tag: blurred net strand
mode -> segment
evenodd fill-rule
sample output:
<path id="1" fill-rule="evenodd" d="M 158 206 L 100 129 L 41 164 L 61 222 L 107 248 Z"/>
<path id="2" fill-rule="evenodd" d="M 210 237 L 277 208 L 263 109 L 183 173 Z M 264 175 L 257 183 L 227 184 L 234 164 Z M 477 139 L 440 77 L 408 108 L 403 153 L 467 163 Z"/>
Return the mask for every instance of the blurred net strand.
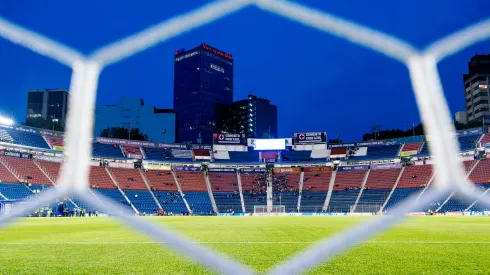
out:
<path id="1" fill-rule="evenodd" d="M 404 214 L 422 207 L 444 195 L 444 191 L 454 187 L 468 197 L 480 199 L 482 203 L 490 207 L 490 200 L 482 197 L 483 192 L 464 179 L 462 165 L 458 163 L 457 152 L 457 141 L 453 134 L 454 128 L 450 123 L 449 111 L 443 93 L 436 65 L 439 60 L 490 36 L 490 19 L 476 24 L 432 44 L 423 56 L 409 44 L 394 37 L 357 24 L 302 5 L 280 0 L 254 0 L 256 6 L 260 8 L 340 37 L 398 60 L 408 66 L 422 120 L 427 131 L 434 139 L 429 148 L 435 159 L 435 171 L 438 175 L 436 186 L 430 189 L 418 200 L 413 196 L 396 207 L 390 216 L 384 216 L 346 230 L 322 241 L 293 256 L 289 262 L 281 262 L 269 272 L 273 274 L 291 274 L 300 273 L 316 266 L 360 241 L 381 233 L 389 227 L 402 221 Z M 82 200 L 98 206 L 101 210 L 112 211 L 116 210 L 115 204 L 106 198 L 99 200 L 88 193 L 88 173 L 92 134 L 93 116 L 92 109 L 94 105 L 99 74 L 103 67 L 148 48 L 158 43 L 237 11 L 248 5 L 252 0 L 229 0 L 214 2 L 182 16 L 177 16 L 140 33 L 100 49 L 87 61 L 83 55 L 60 44 L 0 18 L 0 35 L 13 42 L 54 59 L 73 68 L 71 91 L 72 102 L 78 102 L 69 106 L 66 144 L 71 156 L 65 156 L 66 161 L 62 167 L 58 187 L 40 195 L 37 200 L 25 206 L 13 210 L 10 215 L 0 218 L 0 226 L 62 195 L 79 194 Z M 115 217 L 128 226 L 160 241 L 169 241 L 173 250 L 179 251 L 217 271 L 227 274 L 249 274 L 254 273 L 249 268 L 221 254 L 187 240 L 187 238 L 166 228 L 157 227 L 151 223 L 116 211 Z M 311 255 L 310 259 L 302 255 Z M 76 187 L 69 191 L 68 187 Z"/>
<path id="2" fill-rule="evenodd" d="M 0 36 L 14 43 L 29 49 L 41 55 L 46 56 L 59 62 L 71 68 L 76 61 L 84 58 L 82 54 L 58 42 L 53 40 L 10 22 L 0 16 Z"/>

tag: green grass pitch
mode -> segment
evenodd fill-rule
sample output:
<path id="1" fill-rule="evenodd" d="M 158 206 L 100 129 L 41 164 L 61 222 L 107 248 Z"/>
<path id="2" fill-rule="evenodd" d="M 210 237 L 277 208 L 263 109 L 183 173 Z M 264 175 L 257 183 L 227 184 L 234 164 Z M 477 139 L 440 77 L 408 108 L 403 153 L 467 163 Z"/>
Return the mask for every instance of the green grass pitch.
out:
<path id="1" fill-rule="evenodd" d="M 0 231 L 0 274 L 213 274 L 187 258 L 162 248 L 151 240 L 106 218 L 36 218 L 22 219 Z M 486 217 L 413 217 L 393 229 L 352 249 L 310 272 L 312 274 L 490 274 L 490 219 Z M 222 252 L 262 272 L 316 241 L 369 218 L 365 217 L 145 217 L 153 222 L 165 224 L 214 249 Z"/>

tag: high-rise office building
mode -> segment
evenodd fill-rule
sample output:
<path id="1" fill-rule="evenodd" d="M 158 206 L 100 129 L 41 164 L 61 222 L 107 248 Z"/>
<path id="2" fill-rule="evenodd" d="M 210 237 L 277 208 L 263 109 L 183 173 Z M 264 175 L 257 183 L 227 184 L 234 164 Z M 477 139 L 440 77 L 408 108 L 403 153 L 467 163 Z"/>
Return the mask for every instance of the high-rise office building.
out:
<path id="1" fill-rule="evenodd" d="M 140 132 L 146 134 L 149 140 L 157 142 L 175 143 L 175 113 L 170 109 L 159 109 L 154 106 L 146 105 L 141 98 L 134 98 L 122 97 L 117 104 L 103 105 L 96 106 L 95 115 L 94 136 L 100 136 L 102 131 L 106 128 L 117 127 L 121 127 L 129 129 L 139 128 Z"/>
<path id="2" fill-rule="evenodd" d="M 27 108 L 26 113 L 26 122 L 29 124 L 30 121 L 38 120 L 42 119 L 54 124 L 58 124 L 63 127 L 65 126 L 67 110 L 68 106 L 68 99 L 69 95 L 67 90 L 61 89 L 48 89 L 44 90 L 32 90 L 28 92 Z"/>
<path id="3" fill-rule="evenodd" d="M 229 104 L 233 102 L 233 57 L 229 54 L 203 43 L 197 47 L 189 50 L 182 49 L 176 52 L 174 59 L 174 99 L 173 104 L 177 120 L 177 129 L 176 133 L 178 142 L 194 142 L 212 143 L 212 135 L 216 127 L 216 110 L 217 104 Z"/>
<path id="4" fill-rule="evenodd" d="M 217 114 L 217 130 L 220 132 L 224 132 L 240 134 L 246 134 L 247 137 L 252 138 L 274 138 L 278 136 L 277 115 L 277 106 L 271 104 L 269 100 L 257 97 L 254 95 L 248 95 L 248 99 L 237 101 L 231 104 L 219 106 Z"/>
<path id="5" fill-rule="evenodd" d="M 469 70 L 468 74 L 463 74 L 467 119 L 468 123 L 474 122 L 485 121 L 485 124 L 490 124 L 490 104 L 489 99 L 490 79 L 490 55 L 474 55 L 468 63 Z"/>

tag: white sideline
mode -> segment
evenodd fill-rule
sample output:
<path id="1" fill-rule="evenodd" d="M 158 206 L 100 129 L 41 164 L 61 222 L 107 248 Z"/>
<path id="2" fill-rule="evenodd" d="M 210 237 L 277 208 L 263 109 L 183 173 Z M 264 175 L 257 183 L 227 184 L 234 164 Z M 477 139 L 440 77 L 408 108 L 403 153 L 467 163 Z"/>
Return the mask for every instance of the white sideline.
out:
<path id="1" fill-rule="evenodd" d="M 93 122 L 93 108 L 99 73 L 106 66 L 185 32 L 213 21 L 244 8 L 253 2 L 257 7 L 342 38 L 390 57 L 399 61 L 408 67 L 420 114 L 427 134 L 433 136 L 430 150 L 436 161 L 435 172 L 438 176 L 435 188 L 430 189 L 417 202 L 416 195 L 406 200 L 394 209 L 391 216 L 382 216 L 353 227 L 314 244 L 305 250 L 273 268 L 269 274 L 293 274 L 302 273 L 360 242 L 381 233 L 386 229 L 398 223 L 405 218 L 404 213 L 421 208 L 440 197 L 445 190 L 458 191 L 467 197 L 478 199 L 484 191 L 472 189 L 470 184 L 464 177 L 462 166 L 457 160 L 457 140 L 453 137 L 454 128 L 450 121 L 450 115 L 444 96 L 437 69 L 437 62 L 477 42 L 490 38 L 490 19 L 480 22 L 435 42 L 424 51 L 420 52 L 408 43 L 389 35 L 305 6 L 283 0 L 229 0 L 213 2 L 189 13 L 175 17 L 146 30 L 99 49 L 88 59 L 81 54 L 57 42 L 7 21 L 0 17 L 0 36 L 71 67 L 73 71 L 70 101 L 78 103 L 69 106 L 66 139 L 66 147 L 70 154 L 63 166 L 58 184 L 64 189 L 57 188 L 40 195 L 40 199 L 21 208 L 15 208 L 10 215 L 0 218 L 0 227 L 4 226 L 10 221 L 61 195 L 79 193 L 83 200 L 97 206 L 102 210 L 111 210 L 121 222 L 157 240 L 174 250 L 182 253 L 223 274 L 253 274 L 251 269 L 224 255 L 215 252 L 178 234 L 172 230 L 117 212 L 117 207 L 110 200 L 104 203 L 89 195 L 87 186 L 88 164 L 90 153 Z M 480 202 L 490 208 L 490 198 L 485 198 Z"/>
<path id="2" fill-rule="evenodd" d="M 128 241 L 126 242 L 0 242 L 0 246 L 9 245 L 18 245 L 20 246 L 25 245 L 29 246 L 34 245 L 137 245 L 160 244 L 167 244 L 166 242 L 144 241 L 139 242 L 137 241 L 134 242 Z M 411 240 L 403 241 L 404 240 L 398 241 L 386 241 L 380 240 L 378 241 L 375 240 L 371 241 L 360 241 L 356 244 L 411 244 L 418 245 L 433 244 L 440 245 L 438 244 L 447 245 L 460 244 L 464 245 L 481 244 L 490 244 L 490 241 L 466 241 L 468 242 L 460 241 L 409 241 Z M 318 243 L 315 241 L 284 241 L 276 242 L 270 241 L 246 242 L 236 241 L 238 242 L 230 241 L 204 241 L 200 242 L 192 242 L 198 244 L 231 244 L 254 245 L 269 245 L 298 244 L 311 244 Z"/>

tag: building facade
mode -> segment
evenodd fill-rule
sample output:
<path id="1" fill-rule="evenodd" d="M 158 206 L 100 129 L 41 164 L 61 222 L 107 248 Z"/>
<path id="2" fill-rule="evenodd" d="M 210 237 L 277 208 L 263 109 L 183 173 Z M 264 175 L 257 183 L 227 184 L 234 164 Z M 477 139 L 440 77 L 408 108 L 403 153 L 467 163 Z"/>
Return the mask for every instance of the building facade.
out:
<path id="1" fill-rule="evenodd" d="M 65 126 L 69 95 L 67 90 L 61 89 L 47 89 L 45 90 L 32 90 L 28 92 L 27 106 L 26 115 L 26 122 L 38 119 L 42 119 L 54 123 L 59 123 L 63 127 Z"/>
<path id="2" fill-rule="evenodd" d="M 278 136 L 277 113 L 277 106 L 270 103 L 270 100 L 260 98 L 254 95 L 248 95 L 247 99 L 234 102 L 234 103 L 226 105 L 219 105 L 217 113 L 217 128 L 218 132 L 223 132 L 241 134 L 245 134 L 249 138 L 274 138 Z"/>
<path id="3" fill-rule="evenodd" d="M 467 120 L 469 123 L 474 122 L 481 122 L 485 121 L 485 124 L 490 124 L 490 111 L 489 92 L 490 85 L 489 81 L 490 73 L 490 55 L 474 55 L 468 63 L 469 70 L 468 74 L 463 75 L 465 93 L 465 97 Z"/>
<path id="4" fill-rule="evenodd" d="M 216 110 L 218 104 L 231 104 L 233 101 L 233 59 L 232 55 L 216 49 L 206 44 L 202 43 L 201 45 L 189 50 L 180 50 L 175 53 L 174 62 L 174 97 L 173 104 L 177 120 L 177 142 L 208 143 L 212 143 L 212 135 L 215 131 L 216 127 Z"/>
<path id="5" fill-rule="evenodd" d="M 94 136 L 100 136 L 103 129 L 110 127 L 121 127 L 129 129 L 138 128 L 143 133 L 148 135 L 148 139 L 156 142 L 175 143 L 175 130 L 176 116 L 172 109 L 159 109 L 153 106 L 146 106 L 141 98 L 132 98 L 122 97 L 116 105 L 102 105 L 96 106 L 95 113 Z"/>

